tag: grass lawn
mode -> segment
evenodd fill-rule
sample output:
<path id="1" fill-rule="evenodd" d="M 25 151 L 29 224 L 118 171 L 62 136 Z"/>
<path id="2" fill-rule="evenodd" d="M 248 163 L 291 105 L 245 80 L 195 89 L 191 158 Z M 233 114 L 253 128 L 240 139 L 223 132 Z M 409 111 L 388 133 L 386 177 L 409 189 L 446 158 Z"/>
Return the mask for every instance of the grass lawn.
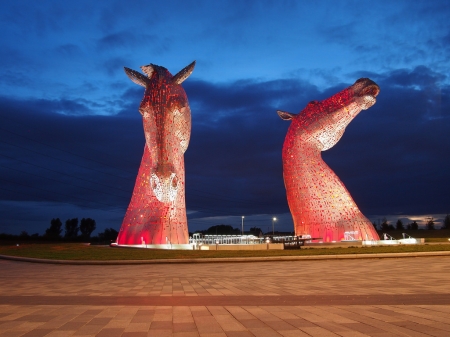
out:
<path id="1" fill-rule="evenodd" d="M 137 260 L 170 259 L 209 258 L 263 257 L 280 256 L 334 255 L 339 254 L 364 254 L 387 253 L 419 252 L 442 251 L 450 251 L 450 245 L 436 244 L 391 246 L 373 247 L 324 248 L 323 249 L 317 248 L 312 249 L 304 248 L 298 250 L 244 251 L 201 251 L 179 250 L 160 250 L 129 248 L 114 248 L 106 246 L 90 246 L 85 244 L 75 243 L 47 243 L 43 244 L 1 245 L 0 248 L 0 254 L 5 255 L 36 258 L 66 260 L 97 260 L 101 261 L 110 260 Z"/>
<path id="2" fill-rule="evenodd" d="M 405 232 L 415 238 L 425 238 L 425 245 L 410 245 L 370 247 L 326 248 L 303 248 L 299 250 L 227 251 L 156 250 L 150 249 L 126 248 L 114 248 L 107 246 L 92 245 L 77 243 L 21 243 L 18 247 L 14 241 L 0 243 L 0 255 L 5 255 L 36 258 L 64 260 L 96 260 L 100 261 L 113 260 L 137 260 L 170 259 L 209 258 L 265 257 L 289 256 L 325 255 L 348 254 L 365 254 L 388 253 L 444 251 L 450 251 L 450 245 L 440 244 L 439 243 L 447 242 L 450 237 L 450 230 L 426 230 L 408 231 L 389 231 L 388 234 L 397 239 L 402 238 L 402 232 Z"/>

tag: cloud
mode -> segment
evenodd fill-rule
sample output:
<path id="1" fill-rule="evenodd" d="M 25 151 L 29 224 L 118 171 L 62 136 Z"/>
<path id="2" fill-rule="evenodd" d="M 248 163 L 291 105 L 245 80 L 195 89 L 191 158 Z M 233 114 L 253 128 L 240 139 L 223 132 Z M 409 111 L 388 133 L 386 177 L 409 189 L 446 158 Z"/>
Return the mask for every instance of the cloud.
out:
<path id="1" fill-rule="evenodd" d="M 60 54 L 61 57 L 72 57 L 79 56 L 81 53 L 81 49 L 78 45 L 71 43 L 68 43 L 61 45 L 56 48 L 56 52 Z"/>
<path id="2" fill-rule="evenodd" d="M 127 61 L 125 58 L 121 57 L 113 57 L 105 60 L 100 64 L 99 65 L 99 69 L 103 69 L 110 77 L 114 77 L 117 73 L 122 73 L 124 65 L 126 65 Z"/>
<path id="3" fill-rule="evenodd" d="M 357 30 L 357 25 L 354 21 L 347 23 L 338 25 L 324 26 L 319 30 L 324 38 L 326 42 L 330 43 L 345 44 L 345 45 L 352 44 L 356 38 Z"/>
<path id="4" fill-rule="evenodd" d="M 429 2 L 416 2 L 398 1 L 394 3 L 387 3 L 385 0 L 370 4 L 370 10 L 365 2 L 344 2 L 334 8 L 333 13 L 326 22 L 321 23 L 317 29 L 318 38 L 326 44 L 333 46 L 333 56 L 348 68 L 356 66 L 360 68 L 373 69 L 377 68 L 383 71 L 397 69 L 401 67 L 411 68 L 422 64 L 426 64 L 444 73 L 449 71 L 448 62 L 449 50 L 447 40 L 450 27 L 448 22 L 449 8 L 443 1 Z M 343 54 L 346 58 L 339 58 Z"/>
<path id="5" fill-rule="evenodd" d="M 121 32 L 113 33 L 104 36 L 98 40 L 97 45 L 99 49 L 104 50 L 108 50 L 114 48 L 124 47 L 135 43 L 136 39 L 135 35 L 130 32 L 124 31 Z"/>
<path id="6" fill-rule="evenodd" d="M 286 79 L 272 81 L 242 80 L 229 83 L 213 83 L 197 80 L 191 80 L 184 85 L 190 101 L 200 114 L 207 114 L 206 118 L 209 123 L 209 118 L 214 121 L 224 117 L 235 115 L 242 117 L 252 114 L 257 114 L 260 110 L 289 108 L 297 105 L 308 97 L 319 94 L 315 86 L 296 80 Z"/>
<path id="7" fill-rule="evenodd" d="M 96 45 L 98 50 L 106 53 L 124 48 L 129 48 L 141 47 L 149 48 L 154 53 L 162 53 L 167 52 L 170 48 L 170 38 L 166 37 L 160 37 L 155 34 L 139 33 L 126 30 L 107 34 L 98 39 Z"/>
<path id="8" fill-rule="evenodd" d="M 393 71 L 389 74 L 389 84 L 405 88 L 411 88 L 415 89 L 422 90 L 426 89 L 430 87 L 436 87 L 437 84 L 444 81 L 447 77 L 446 75 L 435 72 L 425 66 L 421 65 L 416 67 L 412 70 L 406 69 L 400 69 Z"/>
<path id="9" fill-rule="evenodd" d="M 3 187 L 15 192 L 12 197 L 17 200 L 26 200 L 68 202 L 104 209 L 121 207 L 125 208 L 133 185 L 143 146 L 143 138 L 139 122 L 126 116 L 112 117 L 60 114 L 57 109 L 61 106 L 70 110 L 82 106 L 76 102 L 65 102 L 56 104 L 52 101 L 30 100 L 26 103 L 3 98 L 0 102 L 0 111 L 3 122 L 1 127 L 2 131 L 0 139 Z M 7 191 L 2 194 L 2 200 L 10 200 L 12 194 Z M 136 144 L 130 148 L 126 148 L 130 142 Z"/>

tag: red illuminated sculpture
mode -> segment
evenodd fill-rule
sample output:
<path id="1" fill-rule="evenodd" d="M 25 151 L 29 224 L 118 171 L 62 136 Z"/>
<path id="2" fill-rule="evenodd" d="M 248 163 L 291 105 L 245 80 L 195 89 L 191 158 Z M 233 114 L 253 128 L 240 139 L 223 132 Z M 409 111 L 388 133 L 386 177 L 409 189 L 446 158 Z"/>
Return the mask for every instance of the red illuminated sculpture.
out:
<path id="1" fill-rule="evenodd" d="M 311 101 L 298 115 L 282 111 L 276 111 L 282 119 L 291 121 L 285 140 L 282 153 L 284 179 L 289 207 L 293 218 L 296 235 L 310 235 L 316 238 L 322 238 L 323 242 L 339 241 L 349 237 L 360 240 L 379 240 L 378 234 L 371 223 L 360 211 L 342 182 L 322 159 L 321 152 L 331 148 L 337 143 L 342 136 L 346 127 L 361 110 L 366 110 L 375 104 L 379 89 L 376 83 L 366 78 L 362 78 L 346 89 L 323 101 Z"/>
<path id="2" fill-rule="evenodd" d="M 125 215 L 117 240 L 117 245 L 160 245 L 187 244 L 189 239 L 187 224 L 185 201 L 185 182 L 184 153 L 188 146 L 191 130 L 191 115 L 187 96 L 181 84 L 192 72 L 195 65 L 195 61 L 173 76 L 166 68 L 152 64 L 140 67 L 147 76 L 125 67 L 125 72 L 133 82 L 145 88 L 144 96 L 139 108 L 143 121 L 143 125 L 146 142 L 142 159 L 131 200 Z"/>

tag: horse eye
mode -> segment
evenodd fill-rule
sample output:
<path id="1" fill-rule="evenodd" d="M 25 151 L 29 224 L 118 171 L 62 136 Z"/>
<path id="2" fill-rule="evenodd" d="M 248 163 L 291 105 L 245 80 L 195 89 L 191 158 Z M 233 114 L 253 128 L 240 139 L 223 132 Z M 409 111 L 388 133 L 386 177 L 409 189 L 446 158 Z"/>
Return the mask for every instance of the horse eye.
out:
<path id="1" fill-rule="evenodd" d="M 140 109 L 139 111 L 144 118 L 147 118 L 151 116 L 152 114 L 151 115 L 151 110 L 147 109 Z"/>

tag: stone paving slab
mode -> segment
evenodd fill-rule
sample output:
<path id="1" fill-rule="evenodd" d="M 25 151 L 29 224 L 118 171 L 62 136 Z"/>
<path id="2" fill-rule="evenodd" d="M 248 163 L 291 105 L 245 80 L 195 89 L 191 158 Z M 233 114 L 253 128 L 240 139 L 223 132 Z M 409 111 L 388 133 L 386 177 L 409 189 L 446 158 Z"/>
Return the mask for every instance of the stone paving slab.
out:
<path id="1" fill-rule="evenodd" d="M 137 265 L 51 265 L 0 260 L 0 336 L 91 336 L 126 337 L 130 336 L 223 337 L 260 336 L 450 336 L 450 257 L 436 257 L 396 259 L 296 261 L 248 263 Z"/>
<path id="2" fill-rule="evenodd" d="M 434 319 L 435 315 L 448 313 L 448 306 L 443 307 L 438 305 L 424 306 L 326 306 L 279 307 L 275 306 L 207 306 L 185 307 L 153 307 L 151 311 L 148 306 L 140 307 L 129 307 L 115 306 L 113 311 L 107 306 L 57 306 L 49 305 L 37 307 L 27 306 L 0 305 L 0 336 L 159 336 L 163 335 L 168 336 L 450 336 L 450 322 L 440 322 Z M 34 309 L 46 310 L 46 315 L 38 317 L 26 313 Z M 420 314 L 425 310 L 432 318 L 421 318 Z M 376 315 L 380 308 L 386 315 Z M 74 311 L 79 312 L 73 316 L 67 314 Z M 139 317 L 139 324 L 134 320 Z"/>

